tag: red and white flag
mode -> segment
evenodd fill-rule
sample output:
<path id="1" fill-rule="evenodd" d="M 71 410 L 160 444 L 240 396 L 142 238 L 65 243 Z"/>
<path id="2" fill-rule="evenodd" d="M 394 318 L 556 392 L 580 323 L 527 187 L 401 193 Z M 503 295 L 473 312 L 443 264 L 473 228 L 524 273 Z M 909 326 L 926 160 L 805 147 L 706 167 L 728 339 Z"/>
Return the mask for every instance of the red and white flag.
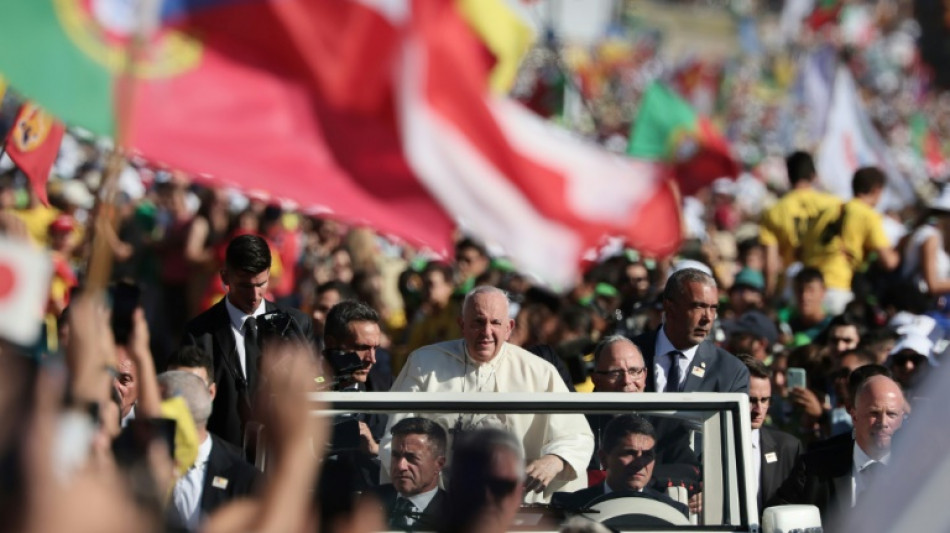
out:
<path id="1" fill-rule="evenodd" d="M 662 164 L 635 160 L 610 153 L 546 122 L 511 100 L 490 96 L 486 87 L 491 65 L 477 37 L 459 15 L 453 2 L 405 1 L 350 3 L 353 9 L 367 9 L 374 4 L 381 9 L 365 16 L 382 16 L 404 36 L 393 72 L 397 123 L 405 157 L 416 176 L 449 213 L 477 238 L 501 246 L 521 268 L 559 287 L 575 283 L 583 252 L 609 235 L 619 236 L 645 254 L 663 256 L 676 251 L 682 234 L 677 197 L 669 182 L 669 168 Z"/>
<path id="2" fill-rule="evenodd" d="M 20 345 L 31 346 L 37 341 L 41 331 L 52 271 L 52 265 L 49 256 L 28 243 L 0 238 L 0 337 Z"/>

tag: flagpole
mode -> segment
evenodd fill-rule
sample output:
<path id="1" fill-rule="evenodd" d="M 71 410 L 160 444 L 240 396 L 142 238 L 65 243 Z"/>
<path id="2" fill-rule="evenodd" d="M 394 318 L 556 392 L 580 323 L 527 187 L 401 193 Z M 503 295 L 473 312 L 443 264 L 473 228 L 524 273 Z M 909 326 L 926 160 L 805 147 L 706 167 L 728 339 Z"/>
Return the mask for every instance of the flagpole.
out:
<path id="1" fill-rule="evenodd" d="M 122 148 L 127 140 L 135 85 L 135 61 L 144 46 L 144 25 L 143 14 L 145 10 L 140 2 L 140 19 L 130 44 L 125 49 L 124 65 L 117 82 L 116 95 L 116 131 L 113 149 L 109 156 L 94 208 L 93 231 L 86 273 L 86 288 L 92 292 L 105 291 L 110 283 L 114 256 L 112 248 L 104 233 L 117 231 L 115 201 L 118 185 L 118 180 L 125 163 L 125 154 Z"/>

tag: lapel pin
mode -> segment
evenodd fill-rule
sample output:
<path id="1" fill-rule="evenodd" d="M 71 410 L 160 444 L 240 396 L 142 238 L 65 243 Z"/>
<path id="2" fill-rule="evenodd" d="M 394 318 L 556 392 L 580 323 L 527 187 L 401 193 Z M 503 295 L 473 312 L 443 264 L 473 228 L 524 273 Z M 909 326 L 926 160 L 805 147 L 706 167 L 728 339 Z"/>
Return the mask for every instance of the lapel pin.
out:
<path id="1" fill-rule="evenodd" d="M 777 454 L 774 452 L 769 452 L 764 455 L 764 457 L 766 462 L 769 463 L 773 463 L 777 461 Z"/>
<path id="2" fill-rule="evenodd" d="M 703 378 L 705 373 L 705 368 L 701 367 L 693 367 L 691 373 L 692 371 L 692 374 L 699 378 Z"/>
<path id="3" fill-rule="evenodd" d="M 212 481 L 212 487 L 220 489 L 226 489 L 230 481 L 226 478 L 218 476 L 215 476 Z"/>

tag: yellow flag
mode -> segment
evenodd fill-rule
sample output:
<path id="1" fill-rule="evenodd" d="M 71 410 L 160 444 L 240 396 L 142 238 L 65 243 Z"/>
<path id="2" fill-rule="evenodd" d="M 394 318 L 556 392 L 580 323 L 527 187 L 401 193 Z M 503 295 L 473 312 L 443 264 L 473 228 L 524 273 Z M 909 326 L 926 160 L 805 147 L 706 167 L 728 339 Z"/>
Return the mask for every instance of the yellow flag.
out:
<path id="1" fill-rule="evenodd" d="M 176 470 L 179 477 L 183 475 L 196 461 L 200 444 L 196 427 L 186 402 L 182 397 L 174 397 L 163 401 L 161 405 L 161 416 L 176 421 L 175 444 L 174 456 L 176 465 Z"/>
<path id="2" fill-rule="evenodd" d="M 462 15 L 479 35 L 491 52 L 495 55 L 497 62 L 491 74 L 490 87 L 495 94 L 505 94 L 510 90 L 514 83 L 521 60 L 529 49 L 534 39 L 533 31 L 519 16 L 507 6 L 505 0 L 458 0 L 457 4 Z"/>

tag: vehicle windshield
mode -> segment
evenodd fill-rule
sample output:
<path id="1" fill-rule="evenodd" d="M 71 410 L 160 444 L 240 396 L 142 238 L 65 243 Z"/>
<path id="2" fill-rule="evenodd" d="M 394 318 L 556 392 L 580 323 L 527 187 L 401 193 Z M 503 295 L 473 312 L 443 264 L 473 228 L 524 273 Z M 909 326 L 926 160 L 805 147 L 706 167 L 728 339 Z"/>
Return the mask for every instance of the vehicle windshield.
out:
<path id="1" fill-rule="evenodd" d="M 454 455 L 470 457 L 454 446 L 487 428 L 499 428 L 514 436 L 528 470 L 524 485 L 501 484 L 521 500 L 511 530 L 556 531 L 575 515 L 599 522 L 615 530 L 743 530 L 757 523 L 754 492 L 745 462 L 749 436 L 747 396 L 739 394 L 630 394 L 618 393 L 576 394 L 483 394 L 343 393 L 319 395 L 328 407 L 316 411 L 333 417 L 333 436 L 324 448 L 325 467 L 338 468 L 340 463 L 351 464 L 367 451 L 360 434 L 362 425 L 384 423 L 386 436 L 380 441 L 377 456 L 380 486 L 365 491 L 380 498 L 389 528 L 412 530 L 436 529 L 438 523 L 422 509 L 412 507 L 407 524 L 401 515 L 406 511 L 394 501 L 403 497 L 428 507 L 431 500 L 419 494 L 436 494 L 450 502 L 452 489 L 468 491 L 480 483 L 491 485 L 490 467 L 475 470 L 452 459 Z M 564 469 L 542 490 L 532 484 L 532 462 L 554 455 Z M 461 519 L 457 512 L 446 513 L 445 520 Z M 445 448 L 433 444 L 445 434 Z M 464 508 L 476 507 L 477 492 L 473 501 Z M 332 475 L 350 476 L 342 469 Z"/>

